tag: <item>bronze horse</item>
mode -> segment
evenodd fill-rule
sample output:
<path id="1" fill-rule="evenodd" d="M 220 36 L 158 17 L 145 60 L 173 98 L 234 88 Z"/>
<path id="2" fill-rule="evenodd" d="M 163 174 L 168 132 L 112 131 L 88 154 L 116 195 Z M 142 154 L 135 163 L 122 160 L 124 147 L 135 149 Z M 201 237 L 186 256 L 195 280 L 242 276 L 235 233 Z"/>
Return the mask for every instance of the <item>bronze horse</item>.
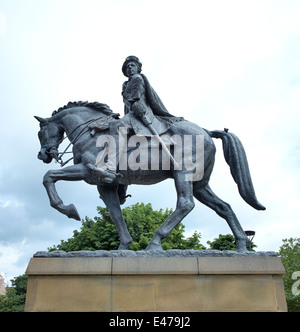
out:
<path id="1" fill-rule="evenodd" d="M 147 250 L 161 250 L 161 240 L 166 237 L 183 219 L 195 206 L 193 197 L 214 210 L 218 215 L 226 220 L 236 240 L 237 250 L 241 252 L 246 251 L 248 239 L 230 205 L 215 195 L 208 184 L 213 169 L 216 149 L 212 138 L 222 138 L 224 155 L 241 196 L 249 205 L 258 210 L 266 210 L 257 200 L 252 183 L 245 151 L 239 139 L 227 130 L 221 131 L 208 131 L 191 122 L 182 119 L 169 124 L 169 128 L 165 135 L 184 138 L 187 134 L 194 138 L 198 135 L 204 138 L 204 150 L 203 173 L 201 179 L 195 181 L 186 179 L 187 169 L 177 169 L 172 163 L 168 169 L 159 168 L 155 170 L 143 169 L 132 170 L 128 168 L 124 170 L 118 170 L 119 176 L 111 183 L 107 183 L 103 177 L 95 172 L 97 157 L 102 148 L 96 143 L 101 135 L 109 135 L 111 126 L 118 120 L 118 114 L 112 112 L 107 105 L 98 103 L 76 102 L 67 105 L 53 113 L 52 117 L 44 119 L 36 116 L 40 124 L 39 136 L 41 147 L 38 158 L 46 163 L 50 163 L 53 158 L 59 161 L 58 147 L 63 140 L 65 132 L 73 147 L 74 165 L 55 170 L 48 171 L 44 176 L 43 183 L 47 191 L 51 206 L 71 218 L 81 220 L 74 204 L 64 205 L 56 190 L 55 183 L 60 180 L 73 181 L 85 180 L 88 184 L 96 185 L 101 197 L 109 211 L 112 220 L 117 227 L 120 239 L 119 249 L 127 249 L 132 241 L 122 214 L 120 205 L 125 202 L 126 189 L 128 185 L 133 184 L 151 185 L 173 177 L 177 194 L 177 203 L 175 211 L 170 216 L 156 231 L 154 236 L 148 245 Z M 128 149 L 127 153 L 128 158 L 134 149 Z M 197 152 L 193 146 L 193 157 Z"/>

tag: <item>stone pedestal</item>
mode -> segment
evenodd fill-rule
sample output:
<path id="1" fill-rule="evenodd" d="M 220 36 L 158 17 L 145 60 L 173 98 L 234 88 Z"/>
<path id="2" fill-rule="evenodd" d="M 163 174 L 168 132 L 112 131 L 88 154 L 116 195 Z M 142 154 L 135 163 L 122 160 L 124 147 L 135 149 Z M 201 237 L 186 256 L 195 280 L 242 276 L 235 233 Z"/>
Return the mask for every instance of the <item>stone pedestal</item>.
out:
<path id="1" fill-rule="evenodd" d="M 282 276 L 285 272 L 279 257 L 261 256 L 210 257 L 98 257 L 36 257 L 31 259 L 26 272 L 29 277 L 25 311 L 93 311 L 116 312 L 124 311 L 133 312 L 177 311 L 181 312 L 206 311 L 287 311 Z"/>

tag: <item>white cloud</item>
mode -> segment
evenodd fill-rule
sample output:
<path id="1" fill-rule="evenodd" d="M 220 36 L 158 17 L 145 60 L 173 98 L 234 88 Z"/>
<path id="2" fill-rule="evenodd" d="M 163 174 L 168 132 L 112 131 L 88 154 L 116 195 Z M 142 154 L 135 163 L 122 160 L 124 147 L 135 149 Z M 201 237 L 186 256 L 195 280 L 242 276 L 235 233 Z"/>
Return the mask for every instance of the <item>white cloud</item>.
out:
<path id="1" fill-rule="evenodd" d="M 22 249 L 16 248 L 14 245 L 4 246 L 0 244 L 0 270 L 5 274 L 6 280 L 4 281 L 8 282 L 15 277 L 19 275 L 25 274 L 24 265 L 23 263 L 21 266 L 17 264 L 19 259 L 23 254 Z"/>

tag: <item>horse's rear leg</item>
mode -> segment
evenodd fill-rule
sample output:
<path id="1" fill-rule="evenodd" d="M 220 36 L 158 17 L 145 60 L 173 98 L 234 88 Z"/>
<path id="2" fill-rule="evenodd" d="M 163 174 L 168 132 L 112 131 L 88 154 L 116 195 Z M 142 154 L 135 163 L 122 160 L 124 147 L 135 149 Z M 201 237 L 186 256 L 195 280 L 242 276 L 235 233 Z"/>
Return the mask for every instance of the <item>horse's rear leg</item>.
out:
<path id="1" fill-rule="evenodd" d="M 195 182 L 194 189 L 194 196 L 201 202 L 212 209 L 220 216 L 226 220 L 236 240 L 237 251 L 242 252 L 247 251 L 246 245 L 249 240 L 241 226 L 235 214 L 231 208 L 229 204 L 221 200 L 211 189 L 208 185 L 202 188 L 198 188 Z"/>
<path id="2" fill-rule="evenodd" d="M 174 174 L 174 177 L 177 194 L 177 203 L 175 211 L 171 215 L 156 232 L 154 236 L 145 250 L 162 250 L 161 245 L 161 240 L 167 237 L 169 234 L 183 219 L 194 207 L 193 193 L 193 189 L 192 182 L 186 180 L 185 174 L 177 172 L 179 173 Z"/>
<path id="3" fill-rule="evenodd" d="M 129 233 L 127 226 L 123 218 L 118 194 L 117 190 L 117 186 L 107 185 L 100 185 L 97 186 L 100 197 L 104 202 L 110 214 L 111 219 L 116 226 L 119 234 L 120 240 L 120 244 L 118 249 L 121 250 L 128 249 L 130 244 L 133 240 Z"/>
<path id="4" fill-rule="evenodd" d="M 51 206 L 69 217 L 77 220 L 81 220 L 80 216 L 76 208 L 73 204 L 68 205 L 64 205 L 55 188 L 55 183 L 60 180 L 73 181 L 79 180 L 83 180 L 87 176 L 87 172 L 85 168 L 82 164 L 76 165 L 57 170 L 51 170 L 46 173 L 43 180 L 43 183 L 46 190 L 47 191 Z"/>

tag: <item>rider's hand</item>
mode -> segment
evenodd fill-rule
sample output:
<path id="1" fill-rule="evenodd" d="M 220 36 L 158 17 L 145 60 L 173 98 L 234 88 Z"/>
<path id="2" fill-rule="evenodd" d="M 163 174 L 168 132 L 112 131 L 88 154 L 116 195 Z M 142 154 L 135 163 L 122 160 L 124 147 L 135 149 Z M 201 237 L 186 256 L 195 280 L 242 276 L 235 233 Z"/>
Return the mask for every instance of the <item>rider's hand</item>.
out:
<path id="1" fill-rule="evenodd" d="M 141 102 L 137 101 L 136 102 L 132 104 L 132 110 L 135 116 L 139 118 L 142 118 L 146 113 L 146 109 L 142 106 L 144 106 Z"/>

